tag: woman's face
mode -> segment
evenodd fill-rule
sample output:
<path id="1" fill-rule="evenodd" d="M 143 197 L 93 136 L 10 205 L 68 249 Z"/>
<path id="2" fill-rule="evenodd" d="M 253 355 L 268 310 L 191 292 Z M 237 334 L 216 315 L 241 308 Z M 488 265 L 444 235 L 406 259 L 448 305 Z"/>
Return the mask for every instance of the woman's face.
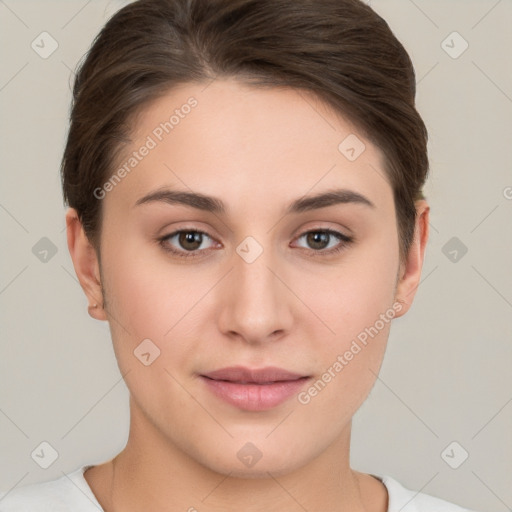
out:
<path id="1" fill-rule="evenodd" d="M 98 191 L 104 211 L 101 242 L 101 277 L 115 352 L 131 396 L 132 431 L 142 439 L 159 439 L 217 472 L 249 476 L 284 473 L 310 462 L 334 443 L 348 440 L 351 418 L 368 395 L 381 365 L 392 318 L 404 313 L 394 294 L 399 268 L 399 248 L 392 189 L 385 177 L 380 151 L 310 94 L 289 89 L 258 89 L 230 80 L 217 80 L 210 84 L 185 84 L 152 104 L 138 117 L 132 143 L 118 163 L 117 179 Z M 207 379 L 205 374 L 234 365 L 252 369 L 274 366 L 307 378 L 282 384 L 242 384 L 252 379 L 232 373 L 233 384 Z M 196 200 L 198 207 L 162 199 L 142 200 L 157 190 L 209 196 L 215 200 Z M 347 201 L 310 201 L 315 196 L 343 189 Z M 222 201 L 223 209 L 211 210 Z"/>

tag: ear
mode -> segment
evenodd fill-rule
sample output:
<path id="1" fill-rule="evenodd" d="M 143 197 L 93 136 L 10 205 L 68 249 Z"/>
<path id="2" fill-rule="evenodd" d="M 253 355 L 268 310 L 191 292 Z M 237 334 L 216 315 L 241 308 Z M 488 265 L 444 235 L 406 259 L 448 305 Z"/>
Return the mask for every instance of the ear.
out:
<path id="1" fill-rule="evenodd" d="M 86 295 L 89 302 L 89 314 L 94 318 L 100 320 L 107 320 L 106 312 L 103 308 L 103 296 L 100 278 L 99 264 L 95 249 L 89 241 L 83 229 L 83 227 L 74 208 L 69 208 L 66 213 L 67 241 L 69 250 L 77 277 Z M 93 306 L 97 303 L 97 307 Z"/>
<path id="2" fill-rule="evenodd" d="M 394 317 L 399 317 L 405 314 L 410 308 L 420 282 L 424 256 L 429 234 L 429 214 L 430 208 L 425 199 L 416 201 L 417 215 L 415 225 L 414 238 L 407 257 L 405 263 L 401 265 L 394 299 L 402 304 L 402 308 Z"/>

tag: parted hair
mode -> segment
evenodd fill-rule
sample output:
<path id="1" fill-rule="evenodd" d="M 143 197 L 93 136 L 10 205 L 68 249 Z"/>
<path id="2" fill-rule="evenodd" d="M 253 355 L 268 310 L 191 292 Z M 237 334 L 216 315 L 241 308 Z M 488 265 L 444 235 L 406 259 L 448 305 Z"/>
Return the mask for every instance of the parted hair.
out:
<path id="1" fill-rule="evenodd" d="M 115 171 L 118 158 L 130 140 L 137 113 L 178 85 L 189 83 L 207 83 L 216 78 L 234 78 L 256 87 L 288 87 L 310 92 L 352 124 L 360 133 L 381 150 L 384 156 L 384 174 L 393 190 L 401 262 L 407 255 L 413 240 L 416 215 L 415 201 L 424 198 L 422 188 L 428 175 L 427 129 L 415 106 L 416 83 L 413 65 L 409 56 L 384 19 L 360 0 L 138 0 L 122 8 L 108 20 L 79 64 L 74 83 L 69 129 L 61 165 L 61 173 L 64 202 L 76 210 L 89 240 L 98 252 L 102 219 L 102 202 L 94 193 Z"/>

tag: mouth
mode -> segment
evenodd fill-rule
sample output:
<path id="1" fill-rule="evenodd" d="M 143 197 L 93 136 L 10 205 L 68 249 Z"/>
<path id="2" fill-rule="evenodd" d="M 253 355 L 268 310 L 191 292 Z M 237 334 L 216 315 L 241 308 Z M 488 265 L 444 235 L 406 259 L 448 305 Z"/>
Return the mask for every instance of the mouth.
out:
<path id="1" fill-rule="evenodd" d="M 248 384 L 269 384 L 277 382 L 284 382 L 297 380 L 308 376 L 296 373 L 280 368 L 271 366 L 259 369 L 252 369 L 241 366 L 232 366 L 213 371 L 202 375 L 213 380 L 218 380 Z"/>
<path id="2" fill-rule="evenodd" d="M 238 408 L 249 411 L 262 411 L 276 407 L 286 401 L 294 395 L 310 380 L 312 376 L 299 374 L 275 367 L 268 367 L 260 369 L 251 369 L 238 366 L 225 368 L 200 375 L 201 380 L 206 384 L 207 389 L 217 397 Z"/>

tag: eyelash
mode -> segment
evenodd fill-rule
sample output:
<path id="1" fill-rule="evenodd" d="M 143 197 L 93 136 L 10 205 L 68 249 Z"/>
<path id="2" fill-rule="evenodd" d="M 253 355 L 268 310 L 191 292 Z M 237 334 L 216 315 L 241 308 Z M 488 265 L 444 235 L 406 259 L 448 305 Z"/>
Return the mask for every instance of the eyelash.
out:
<path id="1" fill-rule="evenodd" d="M 335 230 L 327 229 L 314 229 L 305 232 L 298 237 L 298 239 L 312 233 L 323 233 L 335 236 L 340 239 L 343 243 L 334 248 L 327 250 L 323 250 L 305 249 L 315 257 L 325 257 L 340 253 L 345 250 L 348 246 L 354 242 L 354 237 L 348 236 Z M 158 241 L 165 251 L 182 258 L 191 258 L 202 257 L 201 253 L 208 250 L 198 250 L 186 252 L 180 251 L 172 248 L 166 244 L 167 240 L 181 233 L 199 233 L 207 236 L 213 240 L 213 238 L 208 233 L 191 228 L 191 229 L 184 228 L 173 232 L 158 239 Z"/>

